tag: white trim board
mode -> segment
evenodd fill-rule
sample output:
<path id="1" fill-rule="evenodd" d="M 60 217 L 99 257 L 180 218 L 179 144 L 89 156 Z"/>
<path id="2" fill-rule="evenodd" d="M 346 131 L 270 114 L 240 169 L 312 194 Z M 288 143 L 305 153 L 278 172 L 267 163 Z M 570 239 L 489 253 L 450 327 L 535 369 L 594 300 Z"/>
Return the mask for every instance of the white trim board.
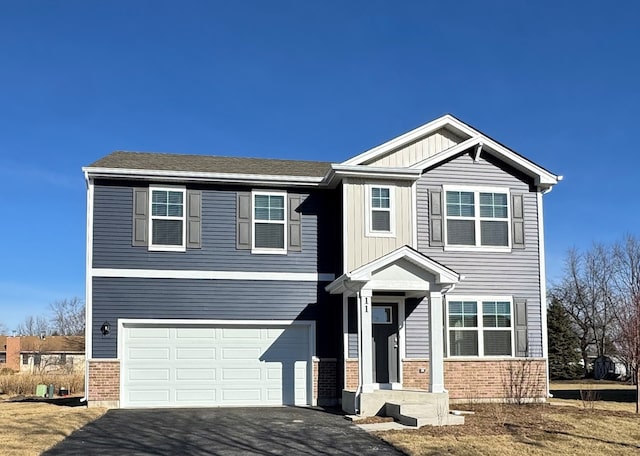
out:
<path id="1" fill-rule="evenodd" d="M 332 282 L 335 278 L 335 274 L 329 273 L 304 273 L 280 272 L 225 271 L 180 270 L 135 269 L 90 268 L 87 273 L 92 277 L 137 278 L 185 279 L 214 280 L 252 280 L 277 281 Z"/>

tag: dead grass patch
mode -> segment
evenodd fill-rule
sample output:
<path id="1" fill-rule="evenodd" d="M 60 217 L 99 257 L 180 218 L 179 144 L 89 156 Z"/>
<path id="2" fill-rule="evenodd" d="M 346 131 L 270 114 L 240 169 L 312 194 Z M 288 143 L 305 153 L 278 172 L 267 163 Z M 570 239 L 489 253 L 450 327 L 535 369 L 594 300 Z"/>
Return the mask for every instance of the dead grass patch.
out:
<path id="1" fill-rule="evenodd" d="M 39 455 L 67 437 L 74 431 L 104 414 L 106 410 L 102 408 L 66 407 L 43 403 L 11 403 L 5 402 L 0 404 L 0 423 L 2 423 L 2 432 L 0 432 L 0 453 L 19 456 Z"/>
<path id="2" fill-rule="evenodd" d="M 21 395 L 30 396 L 35 394 L 37 385 L 41 384 L 48 385 L 53 384 L 57 393 L 60 387 L 66 387 L 71 395 L 84 392 L 84 372 L 78 373 L 68 373 L 64 372 L 56 373 L 52 372 L 48 373 L 33 374 L 29 373 L 20 373 L 0 375 L 0 391 L 10 396 Z"/>
<path id="3" fill-rule="evenodd" d="M 545 455 L 552 454 L 566 456 L 583 453 L 592 455 L 627 454 L 640 454 L 640 417 L 632 413 L 617 411 L 593 411 L 569 407 L 556 407 L 545 404 L 535 404 L 523 406 L 500 404 L 479 404 L 466 407 L 476 414 L 465 416 L 465 426 L 427 427 L 416 430 L 379 432 L 378 436 L 410 455 L 436 455 L 445 454 L 468 455 Z"/>

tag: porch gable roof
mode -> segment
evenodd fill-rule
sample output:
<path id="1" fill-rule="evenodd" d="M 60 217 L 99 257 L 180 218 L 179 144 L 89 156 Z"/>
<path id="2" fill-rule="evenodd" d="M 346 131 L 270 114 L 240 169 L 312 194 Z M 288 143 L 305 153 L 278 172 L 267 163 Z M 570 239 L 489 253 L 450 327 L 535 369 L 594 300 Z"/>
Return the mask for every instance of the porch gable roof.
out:
<path id="1" fill-rule="evenodd" d="M 342 275 L 325 287 L 326 291 L 332 294 L 341 294 L 349 291 L 353 292 L 361 288 L 374 279 L 377 274 L 396 265 L 405 270 L 402 263 L 409 262 L 420 271 L 426 272 L 434 277 L 435 284 L 449 287 L 458 283 L 464 276 L 410 247 L 405 245 L 381 257 Z M 390 283 L 388 288 L 376 280 L 381 289 L 390 289 L 405 285 L 411 287 L 411 291 L 416 291 L 415 282 L 405 284 L 401 282 L 394 284 Z"/>

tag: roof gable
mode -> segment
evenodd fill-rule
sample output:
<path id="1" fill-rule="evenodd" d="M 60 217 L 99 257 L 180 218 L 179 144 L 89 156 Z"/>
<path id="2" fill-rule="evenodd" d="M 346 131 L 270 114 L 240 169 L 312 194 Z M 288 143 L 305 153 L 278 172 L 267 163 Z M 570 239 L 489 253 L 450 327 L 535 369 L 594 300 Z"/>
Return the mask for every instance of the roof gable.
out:
<path id="1" fill-rule="evenodd" d="M 554 174 L 454 117 L 448 114 L 369 150 L 342 163 L 354 167 L 378 166 L 385 163 L 384 158 L 416 142 L 430 137 L 443 131 L 448 132 L 449 140 L 441 143 L 445 146 L 432 153 L 424 153 L 421 158 L 417 153 L 415 162 L 408 165 L 409 169 L 422 170 L 432 167 L 468 150 L 474 148 L 477 154 L 483 151 L 491 154 L 497 158 L 504 161 L 516 169 L 533 178 L 536 184 L 543 188 L 549 188 L 563 178 Z M 457 143 L 453 138 L 460 138 Z"/>

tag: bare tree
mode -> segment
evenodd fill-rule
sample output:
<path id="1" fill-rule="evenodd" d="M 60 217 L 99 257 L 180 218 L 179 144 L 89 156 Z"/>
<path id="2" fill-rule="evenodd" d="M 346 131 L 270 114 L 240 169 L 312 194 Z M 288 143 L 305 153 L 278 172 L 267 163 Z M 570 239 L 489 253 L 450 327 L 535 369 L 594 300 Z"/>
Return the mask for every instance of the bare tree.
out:
<path id="1" fill-rule="evenodd" d="M 52 322 L 53 330 L 60 335 L 84 335 L 85 327 L 85 307 L 83 301 L 77 297 L 60 300 L 55 302 L 50 305 L 50 309 L 52 313 Z"/>
<path id="2" fill-rule="evenodd" d="M 564 276 L 561 282 L 550 289 L 550 298 L 558 300 L 564 307 L 571 318 L 580 343 L 581 355 L 584 363 L 585 375 L 588 368 L 588 349 L 594 345 L 598 356 L 604 355 L 611 350 L 612 344 L 611 335 L 615 320 L 614 308 L 616 297 L 612 287 L 615 270 L 614 256 L 611 249 L 601 244 L 594 244 L 592 248 L 583 254 L 574 249 L 569 251 L 566 258 Z"/>
<path id="3" fill-rule="evenodd" d="M 615 284 L 618 296 L 616 309 L 617 327 L 617 336 L 615 340 L 618 354 L 625 362 L 630 375 L 636 385 L 636 413 L 640 413 L 640 283 L 640 240 L 634 236 L 628 235 L 625 239 L 614 246 L 614 253 L 617 265 L 617 272 L 615 276 Z"/>
<path id="4" fill-rule="evenodd" d="M 39 336 L 43 334 L 46 335 L 50 334 L 50 326 L 48 320 L 43 316 L 39 315 L 35 317 L 31 316 L 26 317 L 24 321 L 18 325 L 17 332 L 19 335 L 28 336 Z"/>
<path id="5" fill-rule="evenodd" d="M 7 334 L 8 330 L 6 325 L 0 321 L 0 334 Z"/>

